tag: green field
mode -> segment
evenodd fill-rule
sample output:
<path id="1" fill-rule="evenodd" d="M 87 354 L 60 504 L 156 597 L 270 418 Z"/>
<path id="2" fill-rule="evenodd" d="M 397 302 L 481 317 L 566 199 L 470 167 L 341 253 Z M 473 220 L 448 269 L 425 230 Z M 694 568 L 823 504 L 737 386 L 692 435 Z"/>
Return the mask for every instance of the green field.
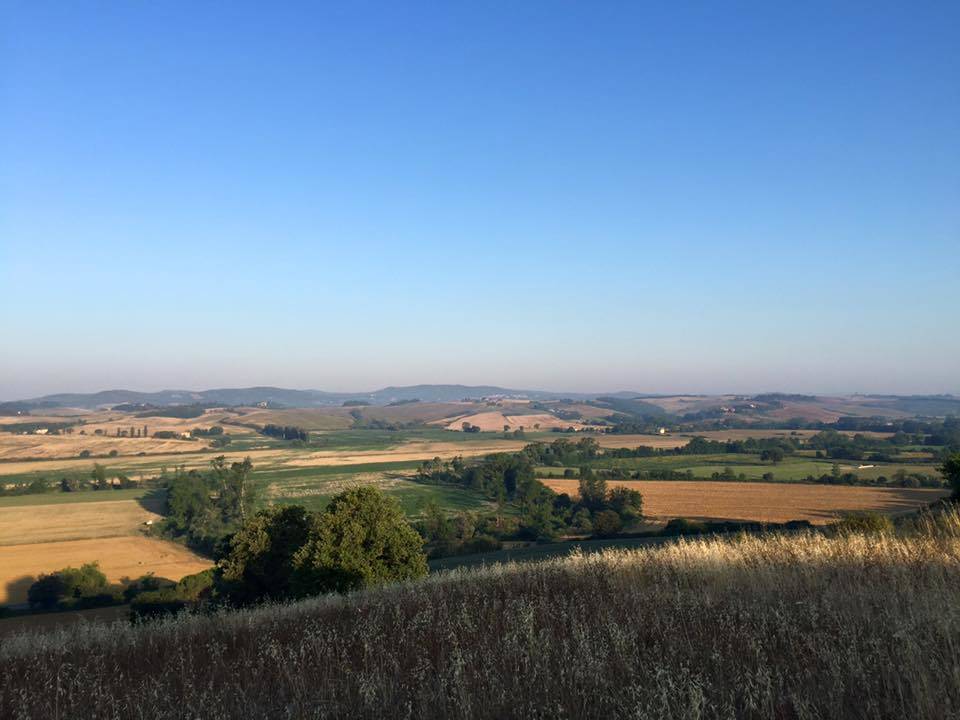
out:
<path id="1" fill-rule="evenodd" d="M 489 501 L 481 495 L 466 488 L 427 485 L 411 481 L 409 477 L 419 464 L 419 460 L 342 466 L 283 467 L 254 471 L 253 477 L 260 504 L 298 504 L 313 510 L 322 510 L 334 495 L 350 487 L 367 484 L 375 485 L 399 501 L 405 512 L 412 517 L 420 515 L 427 504 L 433 500 L 448 510 L 476 510 L 490 507 Z"/>
<path id="2" fill-rule="evenodd" d="M 15 507 L 92 502 L 139 499 L 148 493 L 151 489 L 143 488 L 130 489 L 71 492 L 53 491 L 41 494 L 32 494 L 0 496 L 0 507 Z"/>
<path id="3" fill-rule="evenodd" d="M 737 475 L 744 474 L 748 480 L 762 480 L 765 473 L 773 473 L 775 481 L 792 482 L 800 481 L 810 475 L 817 477 L 830 473 L 835 462 L 839 465 L 841 472 L 853 472 L 863 479 L 873 479 L 883 476 L 891 478 L 900 468 L 909 473 L 924 473 L 939 477 L 936 463 L 879 463 L 821 459 L 796 455 L 787 457 L 777 464 L 761 461 L 759 455 L 745 454 L 719 454 L 715 455 L 672 455 L 644 458 L 598 458 L 588 464 L 595 468 L 620 468 L 630 472 L 655 470 L 692 471 L 696 479 L 710 479 L 713 473 L 723 472 L 729 466 Z M 537 474 L 542 477 L 563 477 L 564 467 L 540 467 Z M 874 465 L 870 468 L 858 469 L 859 464 Z"/>

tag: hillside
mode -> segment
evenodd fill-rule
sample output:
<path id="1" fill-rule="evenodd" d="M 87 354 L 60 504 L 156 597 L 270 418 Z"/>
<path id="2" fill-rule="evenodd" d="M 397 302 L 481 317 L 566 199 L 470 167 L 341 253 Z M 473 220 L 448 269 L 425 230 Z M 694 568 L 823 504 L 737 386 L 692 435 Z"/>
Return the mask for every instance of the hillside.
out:
<path id="1" fill-rule="evenodd" d="M 52 635 L 8 637 L 0 647 L 0 717 L 172 718 L 373 717 L 528 717 L 637 718 L 956 717 L 960 706 L 960 515 L 941 515 L 937 524 L 895 535 L 800 535 L 682 542 L 661 548 L 576 555 L 535 564 L 495 566 L 477 571 L 456 571 L 409 584 L 240 612 L 179 618 L 155 625 L 76 626 Z"/>
<path id="2" fill-rule="evenodd" d="M 154 392 L 142 392 L 118 389 L 89 393 L 59 393 L 31 399 L 1 403 L 14 410 L 57 407 L 91 408 L 125 403 L 163 406 L 185 404 L 199 404 L 233 406 L 247 406 L 265 403 L 290 407 L 311 407 L 339 405 L 345 401 L 365 401 L 377 405 L 400 401 L 420 400 L 427 402 L 456 402 L 468 397 L 477 398 L 488 396 L 519 396 L 535 399 L 547 399 L 572 396 L 566 393 L 510 389 L 493 386 L 443 385 L 417 385 L 404 387 L 387 387 L 379 390 L 355 392 L 329 392 L 309 389 L 303 390 L 272 387 L 222 388 L 196 391 L 188 390 L 165 390 Z M 585 394 L 574 394 L 580 398 L 593 397 Z"/>

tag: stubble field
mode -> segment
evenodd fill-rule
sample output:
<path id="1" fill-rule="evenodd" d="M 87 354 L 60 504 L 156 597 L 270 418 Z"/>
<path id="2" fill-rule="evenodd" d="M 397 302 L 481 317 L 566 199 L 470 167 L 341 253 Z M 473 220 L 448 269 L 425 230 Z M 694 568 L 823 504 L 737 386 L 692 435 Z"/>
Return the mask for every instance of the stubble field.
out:
<path id="1" fill-rule="evenodd" d="M 780 523 L 792 520 L 804 520 L 820 525 L 830 523 L 846 512 L 874 511 L 889 514 L 909 512 L 929 504 L 948 494 L 946 490 L 770 483 L 754 483 L 711 481 L 610 481 L 609 486 L 623 486 L 638 490 L 644 495 L 644 516 L 652 520 L 663 521 L 678 517 L 697 519 L 755 521 Z M 544 483 L 553 490 L 576 496 L 579 481 L 569 479 L 543 479 Z"/>
<path id="2" fill-rule="evenodd" d="M 186 575 L 202 571 L 211 565 L 210 561 L 175 543 L 141 536 L 116 537 L 0 546 L 0 604 L 14 604 L 26 602 L 28 588 L 41 573 L 50 572 L 69 566 L 77 567 L 88 562 L 97 561 L 110 582 L 118 582 L 123 578 L 137 578 L 149 572 L 176 581 Z"/>

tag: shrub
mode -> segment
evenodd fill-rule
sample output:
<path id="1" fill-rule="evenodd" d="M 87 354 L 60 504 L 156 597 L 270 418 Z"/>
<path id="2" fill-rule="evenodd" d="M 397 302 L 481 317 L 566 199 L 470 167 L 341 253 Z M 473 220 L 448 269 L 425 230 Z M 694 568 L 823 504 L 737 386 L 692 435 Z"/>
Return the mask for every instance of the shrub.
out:
<path id="1" fill-rule="evenodd" d="M 173 587 L 177 584 L 174 581 L 163 578 L 156 577 L 151 572 L 133 581 L 123 590 L 122 594 L 125 601 L 129 602 L 139 595 L 146 592 L 150 592 Z"/>
<path id="2" fill-rule="evenodd" d="M 130 607 L 130 616 L 133 621 L 158 618 L 165 615 L 178 613 L 188 608 L 188 601 L 181 596 L 174 587 L 159 590 L 144 592 L 136 596 L 132 601 Z"/>
<path id="3" fill-rule="evenodd" d="M 879 513 L 870 512 L 854 513 L 844 515 L 834 526 L 840 533 L 848 534 L 859 533 L 889 533 L 893 531 L 893 523 L 890 517 Z"/>
<path id="4" fill-rule="evenodd" d="M 706 532 L 708 528 L 705 523 L 684 518 L 674 518 L 669 521 L 661 531 L 661 535 L 668 536 L 682 535 L 701 534 Z"/>
<path id="5" fill-rule="evenodd" d="M 95 606 L 102 602 L 109 604 L 114 600 L 113 595 L 107 592 L 108 587 L 106 576 L 100 571 L 98 563 L 89 563 L 77 568 L 68 567 L 50 574 L 42 575 L 28 590 L 28 601 L 32 608 L 41 609 L 52 609 L 61 605 L 75 606 L 82 600 Z M 107 602 L 102 596 L 111 596 L 111 601 Z"/>
<path id="6" fill-rule="evenodd" d="M 947 457 L 939 468 L 941 473 L 953 490 L 953 497 L 960 500 L 960 453 L 953 453 Z"/>
<path id="7" fill-rule="evenodd" d="M 593 519 L 593 526 L 594 534 L 603 537 L 607 537 L 615 535 L 622 529 L 622 520 L 619 514 L 612 510 L 604 510 L 594 514 Z"/>
<path id="8" fill-rule="evenodd" d="M 199 573 L 183 577 L 177 584 L 177 590 L 181 597 L 187 600 L 196 601 L 202 597 L 209 594 L 214 584 L 215 572 L 214 568 L 210 568 Z"/>
<path id="9" fill-rule="evenodd" d="M 464 554 L 470 554 L 500 550 L 502 547 L 502 542 L 493 536 L 484 534 L 479 534 L 462 544 L 462 550 Z"/>
<path id="10" fill-rule="evenodd" d="M 65 584 L 57 573 L 42 575 L 33 583 L 28 590 L 28 601 L 31 609 L 54 609 L 65 594 Z"/>

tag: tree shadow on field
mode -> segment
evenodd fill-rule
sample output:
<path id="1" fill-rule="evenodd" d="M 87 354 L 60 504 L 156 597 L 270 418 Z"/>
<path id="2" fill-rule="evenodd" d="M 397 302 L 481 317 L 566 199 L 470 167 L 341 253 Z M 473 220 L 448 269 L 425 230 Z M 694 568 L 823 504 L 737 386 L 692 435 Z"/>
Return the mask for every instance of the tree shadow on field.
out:
<path id="1" fill-rule="evenodd" d="M 142 496 L 136 499 L 141 507 L 150 512 L 161 515 L 165 515 L 166 505 L 166 490 L 162 488 L 155 488 L 148 491 Z"/>
<path id="2" fill-rule="evenodd" d="M 6 606 L 13 608 L 19 606 L 25 606 L 27 603 L 27 594 L 30 587 L 38 578 L 30 575 L 26 575 L 21 577 L 11 580 L 6 583 Z"/>

